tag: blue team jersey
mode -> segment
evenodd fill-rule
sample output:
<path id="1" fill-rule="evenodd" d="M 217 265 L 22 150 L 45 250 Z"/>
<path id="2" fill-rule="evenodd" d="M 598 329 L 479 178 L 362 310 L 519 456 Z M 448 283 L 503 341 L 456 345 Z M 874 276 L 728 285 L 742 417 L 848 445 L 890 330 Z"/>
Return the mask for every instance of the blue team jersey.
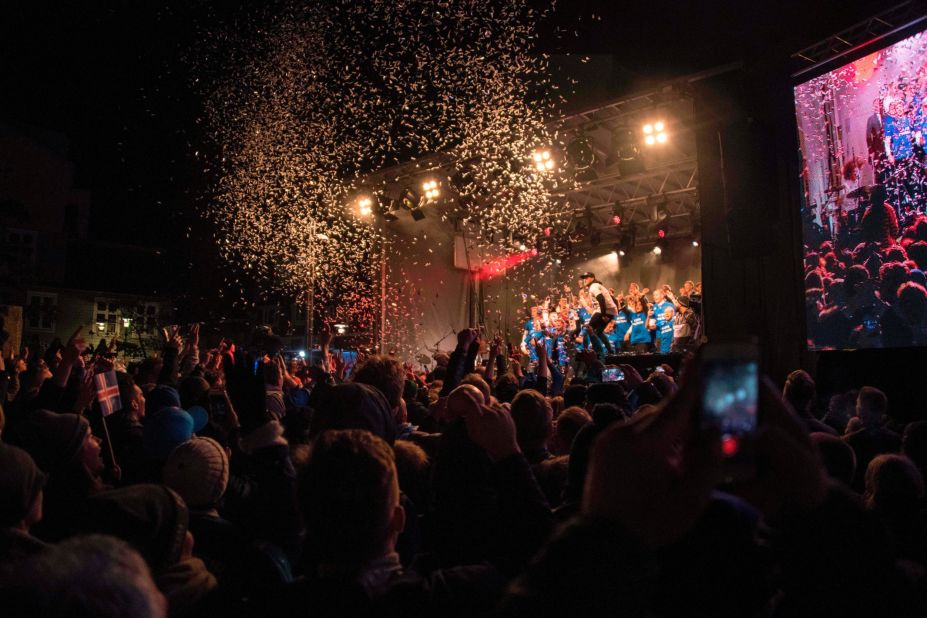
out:
<path id="1" fill-rule="evenodd" d="M 667 323 L 672 324 L 675 313 L 675 307 L 671 302 L 663 301 L 654 305 L 653 306 L 653 313 L 658 332 L 662 332 L 662 327 Z M 664 316 L 666 309 L 670 309 L 672 313 L 667 320 Z"/>
<path id="2" fill-rule="evenodd" d="M 630 322 L 625 312 L 619 310 L 619 312 L 614 319 L 615 324 L 614 331 L 618 337 L 619 341 L 623 341 L 625 335 L 631 327 Z"/>
<path id="3" fill-rule="evenodd" d="M 647 319 L 647 314 L 643 312 L 632 312 L 630 319 L 630 344 L 647 344 L 651 343 L 651 334 L 646 325 Z"/>
<path id="4" fill-rule="evenodd" d="M 897 117 L 886 114 L 884 117 L 884 133 L 885 137 L 890 139 L 890 148 L 892 156 L 897 160 L 907 158 L 913 154 L 913 148 L 911 124 L 907 116 L 901 116 Z"/>

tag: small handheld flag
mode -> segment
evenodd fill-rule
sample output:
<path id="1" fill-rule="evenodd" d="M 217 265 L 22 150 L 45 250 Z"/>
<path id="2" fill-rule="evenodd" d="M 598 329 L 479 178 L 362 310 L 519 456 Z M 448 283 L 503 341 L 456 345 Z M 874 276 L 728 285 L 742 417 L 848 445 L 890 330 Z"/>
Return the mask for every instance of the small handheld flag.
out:
<path id="1" fill-rule="evenodd" d="M 107 371 L 109 372 L 99 373 L 94 376 L 94 380 L 98 399 L 103 417 L 106 417 L 119 410 L 122 409 L 122 403 L 120 398 L 118 384 L 115 371 Z"/>

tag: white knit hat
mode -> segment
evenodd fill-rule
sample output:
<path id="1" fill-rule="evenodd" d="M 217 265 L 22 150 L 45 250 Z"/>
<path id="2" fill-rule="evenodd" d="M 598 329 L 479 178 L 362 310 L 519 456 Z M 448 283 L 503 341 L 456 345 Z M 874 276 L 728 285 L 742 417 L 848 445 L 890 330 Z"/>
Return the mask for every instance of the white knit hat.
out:
<path id="1" fill-rule="evenodd" d="M 193 437 L 192 439 L 177 446 L 171 453 L 165 465 L 163 475 L 164 483 L 179 494 L 191 509 L 213 508 L 222 497 L 227 487 L 229 476 L 229 462 L 226 452 L 219 443 L 209 437 Z"/>

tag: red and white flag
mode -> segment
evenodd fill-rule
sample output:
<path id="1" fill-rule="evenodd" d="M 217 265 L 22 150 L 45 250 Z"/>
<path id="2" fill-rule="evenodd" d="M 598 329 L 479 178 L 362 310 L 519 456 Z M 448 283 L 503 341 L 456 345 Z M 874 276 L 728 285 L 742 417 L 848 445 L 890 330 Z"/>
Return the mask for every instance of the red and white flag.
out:
<path id="1" fill-rule="evenodd" d="M 106 417 L 121 409 L 122 405 L 115 371 L 107 371 L 109 372 L 99 373 L 94 376 L 94 380 L 98 399 L 101 409 L 102 415 Z"/>

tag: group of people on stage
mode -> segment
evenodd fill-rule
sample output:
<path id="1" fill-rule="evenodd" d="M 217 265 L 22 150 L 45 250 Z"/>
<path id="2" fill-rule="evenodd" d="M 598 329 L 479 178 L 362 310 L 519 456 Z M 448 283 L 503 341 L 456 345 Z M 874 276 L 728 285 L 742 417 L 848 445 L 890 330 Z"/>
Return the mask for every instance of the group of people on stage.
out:
<path id="1" fill-rule="evenodd" d="M 566 365 L 572 352 L 592 350 L 603 360 L 607 354 L 626 353 L 667 353 L 683 352 L 694 346 L 701 334 L 701 283 L 686 281 L 676 294 L 668 284 L 651 291 L 635 282 L 629 283 L 626 293 L 607 287 L 589 271 L 579 278 L 580 287 L 575 295 L 567 284 L 557 304 L 548 296 L 542 304 L 530 307 L 530 316 L 525 323 L 521 347 L 531 363 L 537 360 L 533 342 L 545 341 L 549 358 Z"/>

